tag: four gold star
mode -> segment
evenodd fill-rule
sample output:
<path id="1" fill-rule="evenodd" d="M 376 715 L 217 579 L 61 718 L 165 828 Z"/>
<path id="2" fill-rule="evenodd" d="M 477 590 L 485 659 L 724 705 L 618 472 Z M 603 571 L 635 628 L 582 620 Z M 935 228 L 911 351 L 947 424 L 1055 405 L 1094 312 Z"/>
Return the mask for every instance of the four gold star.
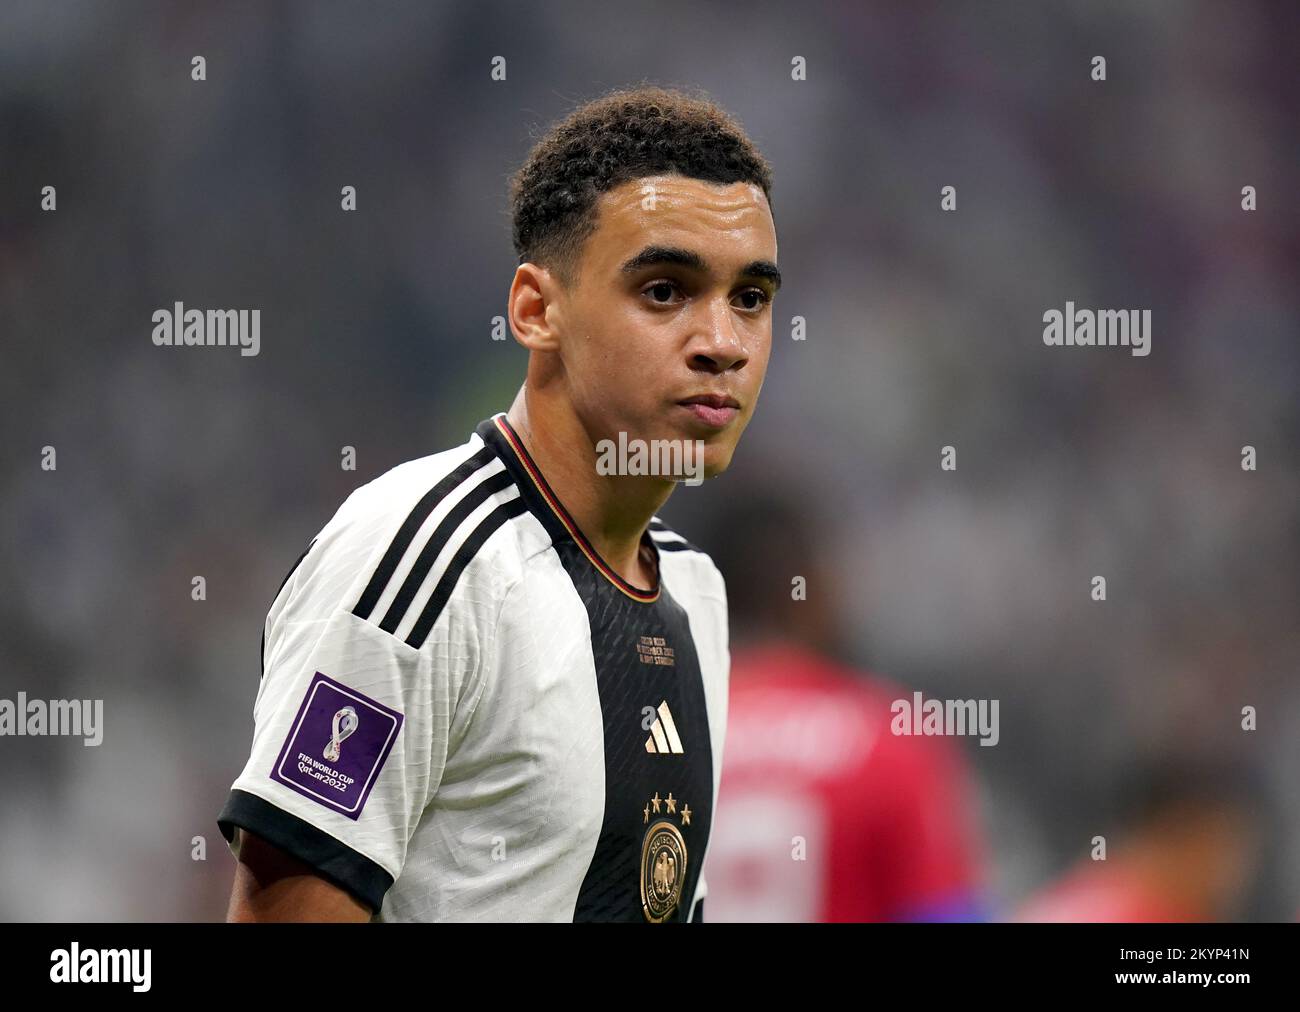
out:
<path id="1" fill-rule="evenodd" d="M 661 804 L 665 806 L 669 815 L 680 814 L 682 825 L 690 825 L 692 814 L 688 804 L 684 805 L 681 812 L 677 812 L 678 799 L 674 798 L 671 792 L 665 798 L 661 798 L 656 790 L 655 796 L 643 808 L 643 824 L 648 824 L 650 813 L 659 814 Z"/>

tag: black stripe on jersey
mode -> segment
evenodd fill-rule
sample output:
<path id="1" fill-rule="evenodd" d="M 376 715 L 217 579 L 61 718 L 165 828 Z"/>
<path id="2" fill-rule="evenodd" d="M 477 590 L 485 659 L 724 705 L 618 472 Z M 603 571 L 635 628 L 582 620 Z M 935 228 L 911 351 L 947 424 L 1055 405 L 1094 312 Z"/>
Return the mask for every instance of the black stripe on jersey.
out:
<path id="1" fill-rule="evenodd" d="M 684 923 L 696 892 L 712 823 L 714 758 L 700 661 L 687 612 L 666 586 L 656 603 L 648 607 L 624 595 L 598 575 L 571 540 L 554 548 L 586 609 L 601 710 L 605 772 L 604 812 L 599 836 L 575 902 L 574 921 L 647 921 L 640 885 L 647 836 L 661 819 L 676 825 L 686 844 L 686 862 L 679 903 L 666 919 Z M 648 753 L 642 710 L 666 701 L 684 749 L 682 754 Z M 646 637 L 662 637 L 675 651 L 674 666 L 644 664 L 636 647 Z M 689 804 L 691 818 L 685 823 L 682 812 L 660 812 L 659 803 L 671 794 L 678 804 Z M 655 816 L 647 811 L 653 801 Z"/>
<path id="2" fill-rule="evenodd" d="M 685 541 L 672 541 L 655 539 L 655 543 L 659 550 L 668 552 L 685 551 L 690 551 L 701 552 L 701 550 L 690 543 Z"/>
<path id="3" fill-rule="evenodd" d="M 434 591 L 406 641 L 409 646 L 419 649 L 451 595 L 462 572 L 490 536 L 506 522 L 528 511 L 528 507 L 522 496 L 516 497 L 500 505 L 481 521 L 470 536 L 460 545 L 440 579 Z"/>
<path id="4" fill-rule="evenodd" d="M 422 549 L 380 624 L 380 628 L 391 634 L 395 632 L 437 558 L 457 530 L 471 513 L 491 496 L 511 486 L 513 482 L 509 473 L 503 470 L 481 482 L 464 496 L 437 526 Z"/>
<path id="5" fill-rule="evenodd" d="M 380 865 L 302 819 L 250 793 L 236 789 L 231 792 L 217 820 L 220 831 L 227 841 L 233 841 L 235 826 L 247 830 L 314 869 L 323 877 L 343 888 L 376 912 L 380 909 L 384 895 L 395 881 Z"/>
<path id="6" fill-rule="evenodd" d="M 392 578 L 401 559 L 413 541 L 420 527 L 440 501 L 477 471 L 490 462 L 495 455 L 490 447 L 484 446 L 450 473 L 421 498 L 403 523 L 386 551 L 370 581 L 353 611 L 354 615 L 368 620 L 384 590 Z"/>
<path id="7" fill-rule="evenodd" d="M 475 430 L 488 447 L 492 448 L 512 475 L 525 501 L 554 543 L 572 540 L 569 532 L 536 486 L 530 474 L 506 439 L 497 428 L 494 420 L 496 415 L 482 421 Z"/>
<path id="8" fill-rule="evenodd" d="M 474 431 L 489 445 L 493 447 L 513 476 L 528 506 L 551 538 L 554 547 L 570 542 L 577 546 L 603 576 L 630 597 L 642 603 L 651 604 L 659 597 L 661 585 L 657 555 L 655 559 L 656 580 L 654 589 L 639 588 L 630 583 L 604 561 L 568 513 L 504 414 L 500 413 L 481 422 Z M 653 552 L 657 543 L 643 536 L 643 541 Z M 499 418 L 502 427 L 510 433 L 510 439 L 496 426 Z"/>
<path id="9" fill-rule="evenodd" d="M 655 519 L 650 522 L 649 528 L 651 536 L 659 550 L 672 552 L 679 551 L 693 551 L 705 554 L 700 548 L 685 539 L 677 532 L 659 520 Z M 655 535 L 671 535 L 673 539 L 660 538 Z"/>
<path id="10" fill-rule="evenodd" d="M 313 538 L 307 547 L 294 563 L 284 577 L 273 599 L 272 604 L 277 599 L 289 580 L 300 565 L 316 542 L 317 538 Z M 265 674 L 265 626 L 263 626 L 261 637 L 260 655 L 261 663 L 261 673 Z"/>

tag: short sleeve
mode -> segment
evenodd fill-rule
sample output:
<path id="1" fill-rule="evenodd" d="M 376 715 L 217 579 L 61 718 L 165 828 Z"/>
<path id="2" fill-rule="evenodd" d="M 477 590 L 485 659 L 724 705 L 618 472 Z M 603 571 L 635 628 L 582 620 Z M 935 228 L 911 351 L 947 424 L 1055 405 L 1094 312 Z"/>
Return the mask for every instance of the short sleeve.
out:
<path id="1" fill-rule="evenodd" d="M 365 581 L 389 539 L 381 526 L 336 525 L 321 531 L 272 604 L 264 632 L 264 670 L 254 706 L 253 739 L 249 756 L 217 820 L 234 856 L 239 857 L 240 829 L 248 830 L 310 866 L 377 912 L 406 861 L 409 841 L 441 782 L 453 736 L 458 703 L 469 693 L 478 670 L 482 632 L 471 610 L 454 595 L 442 610 L 436 630 L 417 648 L 354 610 Z"/>

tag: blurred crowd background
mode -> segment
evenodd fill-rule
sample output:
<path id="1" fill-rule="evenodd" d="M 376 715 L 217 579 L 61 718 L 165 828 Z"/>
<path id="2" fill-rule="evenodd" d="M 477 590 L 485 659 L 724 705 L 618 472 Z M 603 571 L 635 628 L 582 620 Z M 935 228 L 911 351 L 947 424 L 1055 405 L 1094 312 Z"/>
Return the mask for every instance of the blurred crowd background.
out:
<path id="1" fill-rule="evenodd" d="M 1297 8 L 1285 3 L 897 3 L 596 4 L 80 3 L 16 1 L 0 5 L 0 570 L 0 697 L 104 698 L 105 744 L 58 738 L 1 738 L 0 919 L 221 919 L 234 868 L 214 819 L 248 753 L 263 618 L 284 573 L 350 490 L 402 461 L 464 442 L 476 421 L 508 406 L 524 377 L 525 351 L 490 337 L 513 274 L 506 182 L 544 126 L 606 89 L 645 81 L 705 91 L 739 118 L 771 163 L 782 274 L 771 364 L 755 419 L 727 476 L 675 494 L 662 515 L 689 539 L 762 572 L 764 544 L 727 545 L 726 506 L 774 490 L 805 507 L 828 573 L 807 604 L 828 610 L 844 662 L 930 696 L 1001 700 L 998 747 L 960 741 L 983 831 L 992 915 L 1007 918 L 1087 854 L 1094 835 L 1123 832 L 1152 765 L 1204 770 L 1250 844 L 1222 918 L 1294 920 L 1300 908 L 1300 522 L 1300 272 Z M 261 354 L 153 346 L 151 312 L 174 304 L 261 309 Z M 1069 300 L 1081 307 L 1152 310 L 1152 351 L 1044 347 L 1042 313 Z M 342 186 L 357 187 L 357 212 L 340 210 Z M 957 471 L 939 469 L 942 446 L 957 447 Z M 57 212 L 39 209 L 45 185 L 57 186 Z M 806 318 L 807 340 L 790 340 L 790 317 Z M 1108 601 L 1089 597 L 1096 574 L 1108 578 Z M 957 188 L 957 211 L 939 210 L 945 185 Z M 57 447 L 57 471 L 40 469 L 44 445 Z M 1090 79 L 1092 56 L 1107 58 L 1107 80 Z M 1245 444 L 1257 447 L 1258 470 L 1240 468 Z M 807 81 L 791 81 L 792 57 L 807 59 Z M 1258 730 L 1242 731 L 1242 707 L 1257 708 Z M 190 80 L 193 56 L 206 57 L 207 80 Z M 490 79 L 492 57 L 506 57 L 507 80 Z M 1258 211 L 1242 211 L 1245 185 L 1257 188 Z M 206 577 L 207 600 L 191 600 L 193 576 Z M 357 470 L 339 468 L 346 445 L 357 447 Z"/>

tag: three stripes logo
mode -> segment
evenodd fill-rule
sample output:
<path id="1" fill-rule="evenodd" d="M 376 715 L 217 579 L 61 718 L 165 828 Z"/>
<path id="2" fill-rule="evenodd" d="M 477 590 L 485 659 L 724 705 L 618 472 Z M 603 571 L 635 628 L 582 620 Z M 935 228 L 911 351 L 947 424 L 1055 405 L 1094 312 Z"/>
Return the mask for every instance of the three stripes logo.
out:
<path id="1" fill-rule="evenodd" d="M 657 715 L 650 727 L 650 734 L 645 743 L 645 751 L 651 754 L 684 754 L 684 750 L 669 708 L 666 699 L 654 711 Z"/>

